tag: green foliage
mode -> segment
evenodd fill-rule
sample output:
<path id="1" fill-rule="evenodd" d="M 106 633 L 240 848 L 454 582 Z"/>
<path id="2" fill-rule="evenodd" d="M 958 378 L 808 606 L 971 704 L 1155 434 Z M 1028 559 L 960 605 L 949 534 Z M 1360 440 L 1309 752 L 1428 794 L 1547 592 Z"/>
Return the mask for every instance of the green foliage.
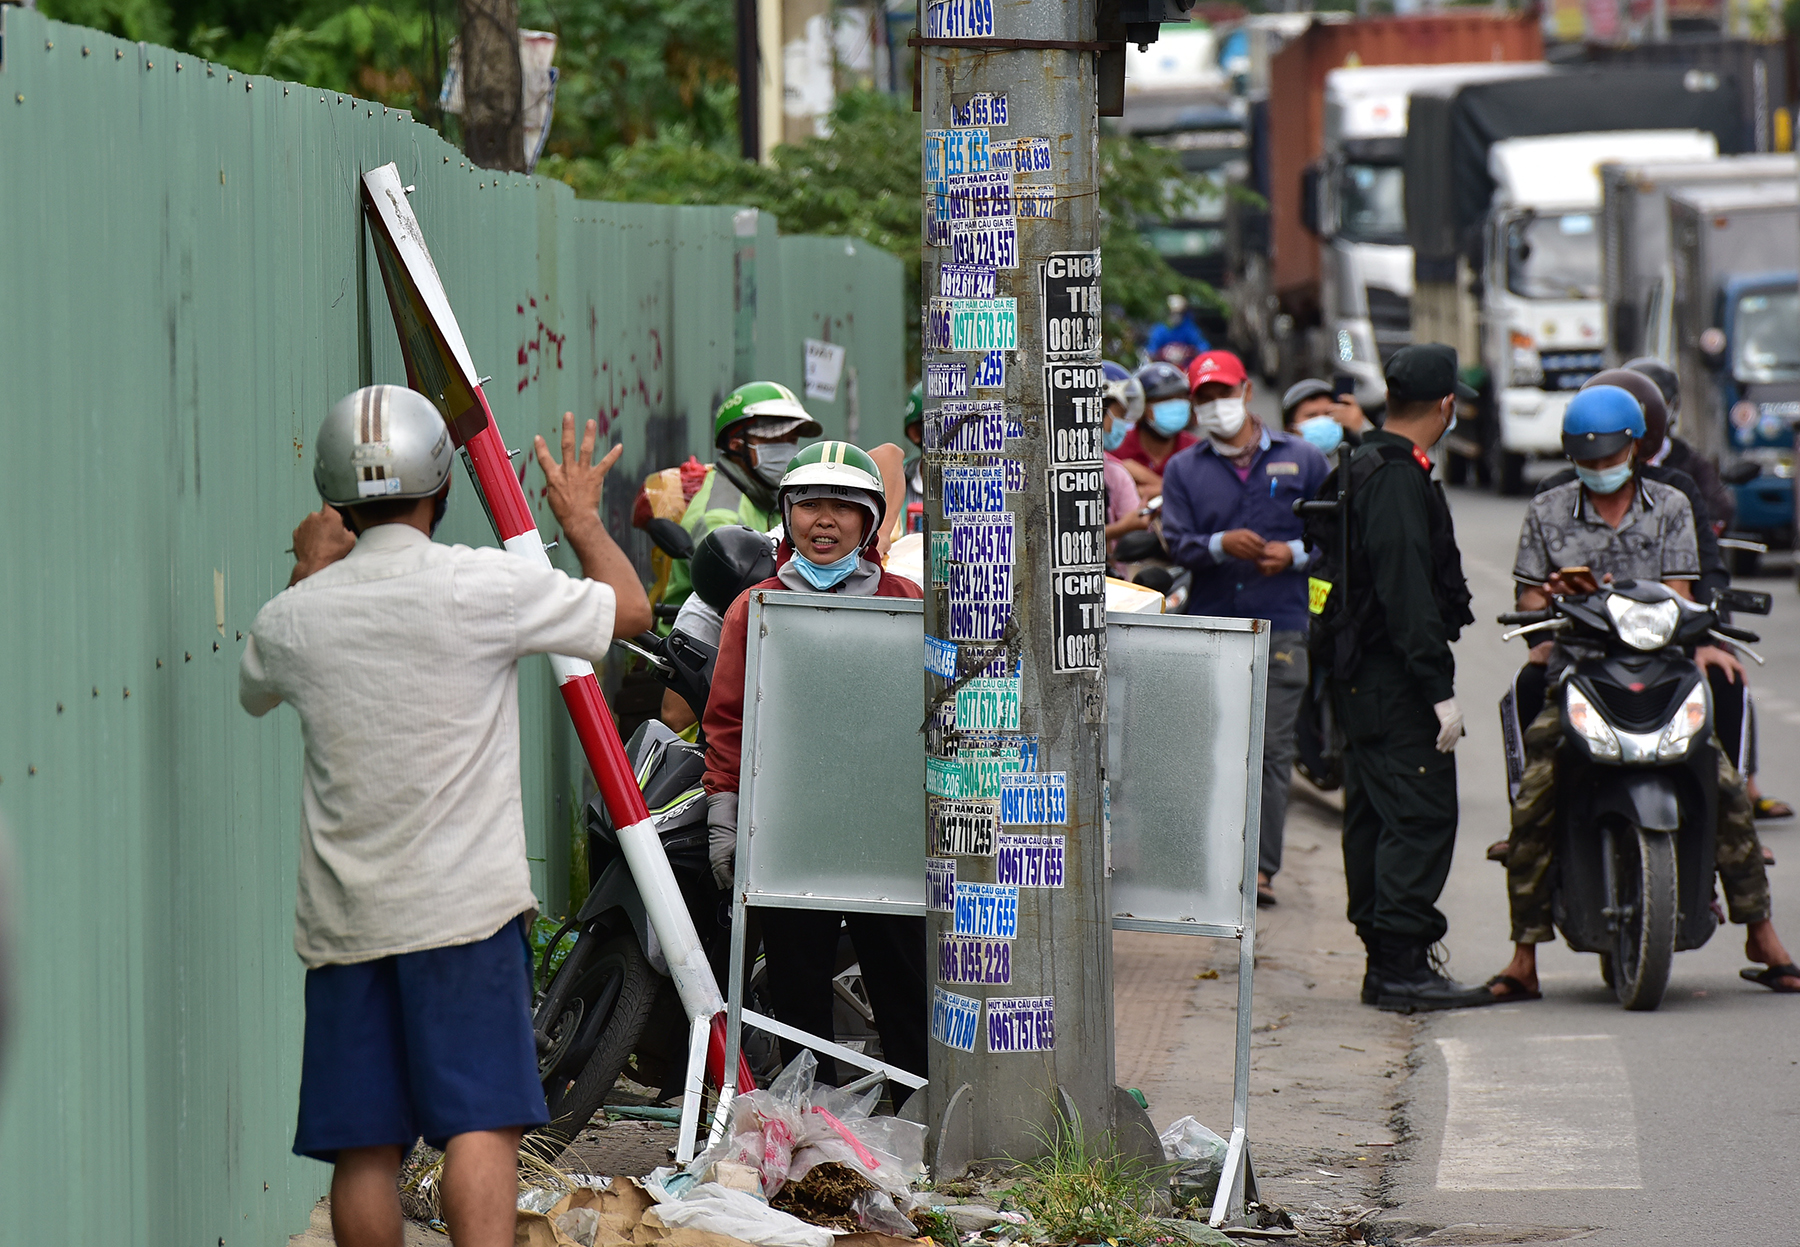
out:
<path id="1" fill-rule="evenodd" d="M 1072 1121 L 1059 1114 L 1055 1139 L 1047 1139 L 1048 1155 L 1021 1166 L 1022 1181 L 1006 1193 L 1009 1201 L 1032 1218 L 1039 1233 L 1053 1243 L 1148 1243 L 1169 1233 L 1153 1216 L 1157 1191 L 1166 1185 L 1166 1174 L 1136 1159 L 1111 1153 L 1111 1139 L 1089 1140 L 1078 1116 Z"/>
<path id="2" fill-rule="evenodd" d="M 583 197 L 621 201 L 684 204 L 739 204 L 773 212 L 784 232 L 856 236 L 899 256 L 906 263 L 908 307 L 921 307 L 921 125 L 905 100 L 877 92 L 851 92 L 839 97 L 829 136 L 776 148 L 771 166 L 756 165 L 700 141 L 691 129 L 672 126 L 654 138 L 595 158 L 546 157 L 540 171 L 568 182 Z M 1196 300 L 1216 297 L 1208 286 L 1182 277 L 1167 265 L 1138 232 L 1142 221 L 1169 219 L 1171 186 L 1187 178 L 1172 155 L 1133 139 L 1102 137 L 1100 152 L 1100 209 L 1108 340 L 1136 342 L 1130 321 L 1160 317 L 1165 295 L 1179 291 Z M 918 359 L 918 316 L 909 314 L 909 358 Z"/>
<path id="3" fill-rule="evenodd" d="M 39 7 L 47 16 L 57 20 L 92 27 L 128 40 L 167 43 L 173 35 L 169 5 L 160 0 L 41 0 Z"/>
<path id="4" fill-rule="evenodd" d="M 733 6 L 713 0 L 521 0 L 521 25 L 555 31 L 559 37 L 557 110 L 547 150 L 568 157 L 589 157 L 672 132 L 707 146 L 736 150 L 735 28 Z"/>
<path id="5" fill-rule="evenodd" d="M 565 935 L 548 964 L 544 964 L 543 956 L 551 938 L 562 925 L 560 921 L 539 914 L 534 920 L 529 933 L 529 939 L 533 965 L 535 969 L 537 985 L 541 988 L 547 984 L 574 944 L 575 933 L 571 932 Z"/>

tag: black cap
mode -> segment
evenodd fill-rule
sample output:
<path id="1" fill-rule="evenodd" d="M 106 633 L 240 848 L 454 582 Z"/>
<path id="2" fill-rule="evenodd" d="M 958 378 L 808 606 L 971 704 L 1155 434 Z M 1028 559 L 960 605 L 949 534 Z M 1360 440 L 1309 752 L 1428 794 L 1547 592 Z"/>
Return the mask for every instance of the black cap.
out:
<path id="1" fill-rule="evenodd" d="M 1302 403 L 1315 397 L 1334 397 L 1331 384 L 1319 379 L 1309 378 L 1294 383 L 1284 394 L 1282 400 L 1282 409 L 1284 414 L 1290 413 Z"/>
<path id="2" fill-rule="evenodd" d="M 1478 394 L 1458 379 L 1458 362 L 1455 348 L 1439 343 L 1404 346 L 1392 356 L 1386 365 L 1385 378 L 1391 402 L 1410 403 L 1437 400 L 1453 393 L 1464 401 L 1476 401 Z"/>

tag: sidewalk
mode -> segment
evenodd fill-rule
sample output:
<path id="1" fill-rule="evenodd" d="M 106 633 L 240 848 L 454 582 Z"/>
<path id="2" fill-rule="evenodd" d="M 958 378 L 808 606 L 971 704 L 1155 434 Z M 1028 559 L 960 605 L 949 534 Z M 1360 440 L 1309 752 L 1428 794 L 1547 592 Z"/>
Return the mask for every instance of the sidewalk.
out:
<path id="1" fill-rule="evenodd" d="M 1283 869 L 1274 882 L 1281 903 L 1258 913 L 1249 1139 L 1264 1199 L 1299 1215 L 1318 1203 L 1331 1210 L 1377 1206 L 1391 1147 L 1363 1146 L 1398 1142 L 1394 1115 L 1403 1098 L 1416 1022 L 1361 1005 L 1358 998 L 1364 963 L 1363 947 L 1346 921 L 1338 814 L 1298 777 L 1288 815 Z M 1238 949 L 1225 941 L 1124 932 L 1114 934 L 1117 1079 L 1121 1086 L 1140 1088 L 1159 1129 L 1190 1113 L 1221 1135 L 1229 1135 Z"/>

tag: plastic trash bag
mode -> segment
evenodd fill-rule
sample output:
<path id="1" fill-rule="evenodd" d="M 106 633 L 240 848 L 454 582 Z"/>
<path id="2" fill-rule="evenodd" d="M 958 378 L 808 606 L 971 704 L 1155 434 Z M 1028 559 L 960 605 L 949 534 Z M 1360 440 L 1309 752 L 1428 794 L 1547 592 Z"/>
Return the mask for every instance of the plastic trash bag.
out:
<path id="1" fill-rule="evenodd" d="M 755 1196 L 709 1182 L 693 1188 L 682 1200 L 655 1205 L 654 1211 L 664 1224 L 671 1227 L 685 1227 L 722 1234 L 764 1247 L 831 1247 L 834 1237 L 830 1231 L 807 1223 L 789 1214 L 770 1207 Z"/>
<path id="2" fill-rule="evenodd" d="M 902 1214 L 889 1194 L 879 1189 L 865 1191 L 855 1198 L 851 1210 L 861 1228 L 899 1238 L 918 1238 L 919 1231 L 908 1218 Z"/>
<path id="3" fill-rule="evenodd" d="M 710 1182 L 718 1164 L 751 1166 L 760 1175 L 763 1195 L 773 1199 L 787 1182 L 799 1180 L 819 1164 L 837 1161 L 858 1172 L 891 1196 L 907 1197 L 913 1182 L 924 1175 L 925 1126 L 892 1117 L 871 1116 L 880 1094 L 875 1089 L 859 1097 L 815 1084 L 816 1058 L 804 1049 L 777 1077 L 768 1090 L 747 1093 L 734 1099 L 726 1138 L 697 1157 L 687 1171 Z"/>
<path id="4" fill-rule="evenodd" d="M 599 1229 L 600 1219 L 598 1212 L 590 1207 L 568 1209 L 555 1215 L 551 1219 L 557 1231 L 575 1241 L 581 1247 L 593 1247 Z"/>
<path id="5" fill-rule="evenodd" d="M 1215 1197 L 1228 1148 L 1228 1142 L 1189 1115 L 1173 1123 L 1160 1137 L 1166 1160 L 1177 1164 L 1172 1180 L 1179 1197 L 1209 1201 Z"/>

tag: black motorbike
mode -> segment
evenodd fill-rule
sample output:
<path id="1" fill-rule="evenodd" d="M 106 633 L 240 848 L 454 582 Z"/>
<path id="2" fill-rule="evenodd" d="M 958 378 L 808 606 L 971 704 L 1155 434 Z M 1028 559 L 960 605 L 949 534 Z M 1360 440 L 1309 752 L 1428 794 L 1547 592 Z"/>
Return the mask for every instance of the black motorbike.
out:
<path id="1" fill-rule="evenodd" d="M 551 1118 L 546 1133 L 570 1141 L 586 1126 L 623 1074 L 668 1100 L 682 1091 L 689 1023 L 604 803 L 597 793 L 583 807 L 590 891 L 577 914 L 557 929 L 540 957 L 540 979 L 570 935 L 575 937 L 535 1002 L 534 1020 L 540 1071 Z M 709 862 L 704 740 L 693 744 L 654 718 L 639 726 L 624 747 L 716 980 L 724 989 L 729 964 L 731 897 L 715 883 Z M 673 558 L 691 558 L 696 591 L 720 616 L 742 590 L 774 573 L 773 549 L 741 528 L 720 529 L 706 537 L 698 554 L 685 532 L 666 520 L 652 520 L 649 536 Z M 717 648 L 674 628 L 665 636 L 648 633 L 615 644 L 645 663 L 654 682 L 674 691 L 702 718 L 711 687 Z M 837 1041 L 865 1049 L 875 1046 L 872 1012 L 846 940 L 835 981 Z M 745 1027 L 742 1050 L 759 1082 L 765 1085 L 780 1067 L 780 1054 L 770 1037 Z M 752 937 L 746 1003 L 757 1012 L 772 1013 L 766 977 L 756 953 L 759 939 Z"/>
<path id="2" fill-rule="evenodd" d="M 1718 799 L 1718 764 L 1710 689 L 1690 652 L 1698 644 L 1757 641 L 1759 637 L 1722 621 L 1725 610 L 1767 614 L 1772 603 L 1768 594 L 1722 589 L 1709 607 L 1691 603 L 1657 582 L 1620 581 L 1583 595 L 1556 597 L 1545 610 L 1500 615 L 1499 623 L 1519 625 L 1504 635 L 1555 634 L 1581 654 L 1554 695 L 1558 699 L 1565 747 L 1557 752 L 1554 922 L 1572 948 L 1600 954 L 1602 976 L 1626 1009 L 1653 1010 L 1663 999 L 1675 951 L 1701 947 L 1719 923 L 1712 906 Z M 1500 702 L 1508 772 L 1515 795 L 1524 767 L 1523 729 L 1536 714 L 1514 686 Z"/>

